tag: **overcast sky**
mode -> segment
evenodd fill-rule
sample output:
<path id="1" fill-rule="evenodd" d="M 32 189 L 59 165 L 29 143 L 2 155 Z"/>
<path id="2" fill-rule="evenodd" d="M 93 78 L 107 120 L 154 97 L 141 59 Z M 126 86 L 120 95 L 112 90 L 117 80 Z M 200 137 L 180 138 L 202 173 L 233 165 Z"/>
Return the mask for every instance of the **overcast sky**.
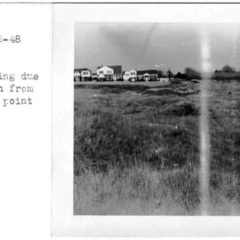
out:
<path id="1" fill-rule="evenodd" d="M 224 65 L 228 64 L 240 71 L 240 25 L 234 24 L 180 24 L 172 23 L 168 24 L 156 23 L 76 23 L 75 28 L 75 68 L 87 67 L 95 72 L 98 65 L 123 65 L 123 70 L 138 69 L 161 69 L 166 70 L 169 68 L 174 72 L 182 71 L 187 67 L 191 67 L 200 70 L 201 62 L 201 46 L 202 40 L 201 35 L 201 31 L 206 31 L 209 37 L 210 60 L 212 69 L 219 69 Z"/>

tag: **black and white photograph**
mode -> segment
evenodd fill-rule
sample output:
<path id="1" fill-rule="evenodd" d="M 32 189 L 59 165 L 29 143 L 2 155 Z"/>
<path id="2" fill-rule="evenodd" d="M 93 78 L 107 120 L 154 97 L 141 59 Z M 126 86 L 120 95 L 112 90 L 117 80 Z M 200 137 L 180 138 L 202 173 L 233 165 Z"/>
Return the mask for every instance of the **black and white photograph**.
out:
<path id="1" fill-rule="evenodd" d="M 142 2 L 84 1 L 60 2 L 31 0 L 23 3 L 12 2 L 0 4 L 0 96 L 1 122 L 0 127 L 1 165 L 0 180 L 1 198 L 0 239 L 15 239 L 36 240 L 79 237 L 84 239 L 101 237 L 110 239 L 126 237 L 148 239 L 153 237 L 198 238 L 222 237 L 227 238 L 240 236 L 240 17 L 240 3 L 236 2 L 173 2 L 160 1 Z"/>
<path id="2" fill-rule="evenodd" d="M 232 23 L 223 24 L 169 23 L 75 23 L 74 66 L 74 215 L 239 215 L 240 211 L 240 98 L 240 25 Z"/>

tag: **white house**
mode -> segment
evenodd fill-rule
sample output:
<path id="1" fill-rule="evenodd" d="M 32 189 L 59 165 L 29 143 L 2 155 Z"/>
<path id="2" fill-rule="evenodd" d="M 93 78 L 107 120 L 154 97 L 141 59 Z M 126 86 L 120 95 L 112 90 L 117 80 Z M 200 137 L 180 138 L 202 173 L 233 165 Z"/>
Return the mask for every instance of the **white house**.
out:
<path id="1" fill-rule="evenodd" d="M 143 70 L 137 71 L 138 79 L 138 80 L 143 81 L 157 81 L 158 75 L 158 74 L 157 70 L 154 70 L 150 69 L 148 70 Z"/>
<path id="2" fill-rule="evenodd" d="M 137 71 L 135 70 L 129 70 L 131 71 L 126 71 L 123 76 L 123 80 L 126 81 L 137 81 Z"/>
<path id="3" fill-rule="evenodd" d="M 150 79 L 150 74 L 149 73 L 145 73 L 144 75 L 143 73 L 143 77 L 144 81 L 149 81 Z"/>
<path id="4" fill-rule="evenodd" d="M 99 78 L 103 78 L 104 75 L 105 80 L 112 80 L 114 72 L 115 71 L 111 68 L 106 66 L 102 66 L 98 68 L 96 72 Z"/>
<path id="5" fill-rule="evenodd" d="M 74 80 L 75 82 L 79 82 L 80 80 L 81 74 L 77 71 L 75 71 L 74 74 Z"/>
<path id="6" fill-rule="evenodd" d="M 91 71 L 87 69 L 86 70 L 82 70 L 81 73 L 81 75 L 82 81 L 89 80 L 90 80 L 91 76 Z"/>
<path id="7" fill-rule="evenodd" d="M 91 80 L 91 70 L 90 70 L 86 68 L 77 68 L 79 69 L 75 69 L 74 72 L 74 80 L 77 81 L 86 81 Z"/>
<path id="8" fill-rule="evenodd" d="M 128 81 L 130 76 L 130 72 L 129 71 L 125 71 L 123 75 L 123 79 L 124 81 Z"/>

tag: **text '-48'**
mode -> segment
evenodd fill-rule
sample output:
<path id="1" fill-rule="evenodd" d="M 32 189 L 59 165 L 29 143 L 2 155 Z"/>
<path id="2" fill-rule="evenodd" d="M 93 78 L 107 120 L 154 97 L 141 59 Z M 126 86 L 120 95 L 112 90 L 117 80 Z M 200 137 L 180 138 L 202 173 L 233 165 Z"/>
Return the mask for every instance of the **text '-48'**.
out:
<path id="1" fill-rule="evenodd" d="M 2 35 L 0 35 L 0 43 L 5 42 L 16 43 L 20 43 L 21 41 L 21 36 L 19 35 L 13 35 L 10 37 L 9 38 Z"/>

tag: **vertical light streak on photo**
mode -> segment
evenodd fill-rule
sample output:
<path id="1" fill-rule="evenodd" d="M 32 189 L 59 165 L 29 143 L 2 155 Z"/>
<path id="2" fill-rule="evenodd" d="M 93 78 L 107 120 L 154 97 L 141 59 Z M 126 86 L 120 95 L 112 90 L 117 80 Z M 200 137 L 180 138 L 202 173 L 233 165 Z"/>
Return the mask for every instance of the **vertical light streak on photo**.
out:
<path id="1" fill-rule="evenodd" d="M 200 88 L 200 110 L 201 108 L 200 117 L 200 176 L 200 202 L 201 206 L 200 210 L 202 215 L 206 215 L 209 213 L 210 199 L 210 189 L 209 185 L 210 175 L 209 166 L 210 168 L 210 145 L 209 124 L 208 109 L 209 91 L 210 69 L 210 48 L 209 37 L 206 29 L 204 27 L 201 31 L 201 71 L 202 79 Z"/>
<path id="2" fill-rule="evenodd" d="M 238 37 L 238 31 L 239 25 L 237 24 L 233 24 L 231 28 L 232 34 L 231 33 L 232 37 L 232 55 L 231 66 L 235 69 L 237 69 L 237 55 L 239 54 L 238 51 L 238 47 L 237 43 Z M 233 81 L 232 85 L 234 87 L 232 88 L 237 88 L 237 81 Z"/>
<path id="3" fill-rule="evenodd" d="M 237 51 L 237 45 L 238 31 L 238 27 L 240 27 L 236 24 L 233 24 L 232 29 L 232 64 L 234 68 L 236 67 L 236 63 Z"/>

